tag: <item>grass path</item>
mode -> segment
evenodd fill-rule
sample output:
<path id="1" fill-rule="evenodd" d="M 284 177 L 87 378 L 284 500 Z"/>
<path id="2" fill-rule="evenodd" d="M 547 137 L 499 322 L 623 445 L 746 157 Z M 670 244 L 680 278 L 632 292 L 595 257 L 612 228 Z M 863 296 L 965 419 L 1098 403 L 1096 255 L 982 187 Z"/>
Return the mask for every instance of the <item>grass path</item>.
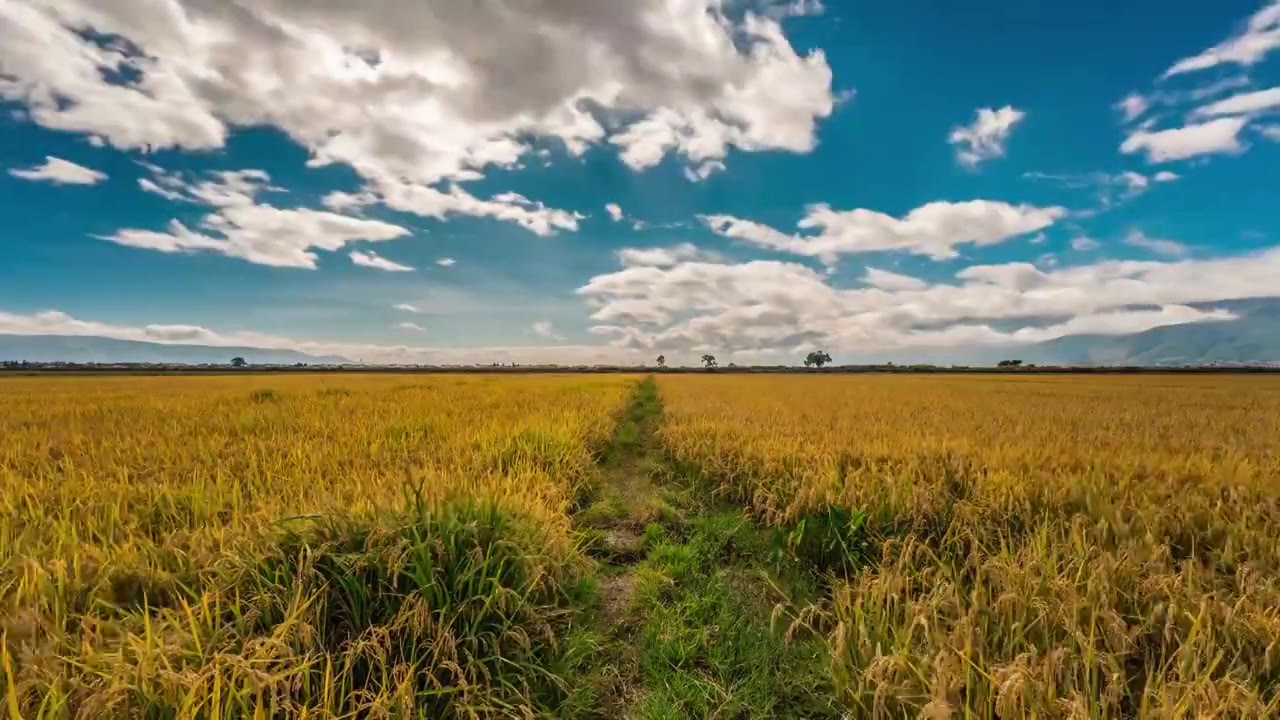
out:
<path id="1" fill-rule="evenodd" d="M 599 559 L 598 584 L 600 601 L 594 620 L 603 644 L 593 675 L 595 701 L 590 717 L 645 720 L 685 718 L 798 718 L 839 717 L 826 690 L 827 676 L 821 665 L 822 649 L 811 643 L 785 643 L 771 621 L 779 587 L 805 594 L 807 577 L 778 577 L 769 570 L 773 536 L 744 517 L 739 509 L 719 507 L 665 466 L 656 433 L 662 420 L 662 407 L 656 384 L 651 377 L 638 384 L 600 466 L 602 480 L 591 503 L 575 517 L 589 552 Z"/>

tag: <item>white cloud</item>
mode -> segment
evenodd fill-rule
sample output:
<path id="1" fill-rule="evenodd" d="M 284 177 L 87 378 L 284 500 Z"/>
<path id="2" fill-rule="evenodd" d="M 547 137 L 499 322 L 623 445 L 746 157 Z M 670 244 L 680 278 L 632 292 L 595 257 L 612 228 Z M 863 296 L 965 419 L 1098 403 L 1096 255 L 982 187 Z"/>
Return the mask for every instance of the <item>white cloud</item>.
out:
<path id="1" fill-rule="evenodd" d="M 1138 93 L 1131 93 L 1115 104 L 1115 108 L 1122 113 L 1124 122 L 1131 122 L 1142 116 L 1150 106 L 1149 99 Z"/>
<path id="2" fill-rule="evenodd" d="M 368 191 L 361 191 L 354 193 L 350 193 L 343 191 L 332 191 L 324 196 L 321 201 L 326 208 L 339 213 L 357 211 L 365 207 L 379 202 L 378 196 Z"/>
<path id="3" fill-rule="evenodd" d="M 204 180 L 190 180 L 181 173 L 168 170 L 146 161 L 139 164 L 151 174 L 151 178 L 139 178 L 139 185 L 142 190 L 176 201 L 222 207 L 254 204 L 256 195 L 263 192 L 281 193 L 284 189 L 270 184 L 270 177 L 265 171 L 258 169 L 248 169 L 210 172 Z"/>
<path id="4" fill-rule="evenodd" d="M 670 247 L 632 248 L 625 248 L 616 252 L 620 262 L 624 267 L 653 266 L 659 267 L 675 265 L 680 262 L 692 260 L 715 261 L 719 259 L 717 255 L 700 249 L 691 243 L 683 243 Z"/>
<path id="5" fill-rule="evenodd" d="M 1118 181 L 1126 187 L 1131 192 L 1137 193 L 1145 191 L 1150 186 L 1150 179 L 1142 174 L 1130 171 L 1121 172 L 1117 177 Z"/>
<path id="6" fill-rule="evenodd" d="M 49 128 L 87 134 L 121 149 L 219 149 L 234 127 L 274 126 L 311 152 L 313 167 L 338 162 L 352 167 L 369 184 L 355 196 L 330 198 L 344 211 L 367 201 L 364 192 L 395 208 L 437 217 L 456 211 L 521 223 L 537 233 L 575 227 L 570 214 L 526 202 L 479 201 L 450 184 L 475 180 L 492 168 L 515 168 L 538 140 L 558 142 L 575 156 L 593 145 L 616 146 L 626 164 L 641 170 L 674 153 L 700 169 L 725 158 L 730 149 L 808 152 L 813 148 L 816 122 L 832 112 L 831 71 L 821 50 L 799 55 L 786 38 L 777 19 L 750 12 L 729 16 L 719 0 L 562 0 L 539 3 L 474 3 L 436 0 L 408 3 L 317 3 L 306 0 L 266 0 L 249 4 L 169 0 L 105 3 L 88 0 L 37 0 L 0 4 L 0 100 L 22 104 L 32 121 Z"/>
<path id="7" fill-rule="evenodd" d="M 394 224 L 303 208 L 285 209 L 259 203 L 255 196 L 262 192 L 279 192 L 265 171 L 254 169 L 217 172 L 198 182 L 189 182 L 179 175 L 148 164 L 156 180 L 152 185 L 165 196 L 208 206 L 213 210 L 202 219 L 198 230 L 190 229 L 178 220 L 171 220 L 164 232 L 142 229 L 123 229 L 101 238 L 121 245 L 169 253 L 209 251 L 259 264 L 280 267 L 317 268 L 315 250 L 336 251 L 353 241 L 385 241 L 407 236 L 410 230 Z M 390 270 L 388 266 L 369 264 L 381 259 L 370 254 L 357 261 L 355 252 L 350 259 L 357 263 Z"/>
<path id="8" fill-rule="evenodd" d="M 448 268 L 453 266 L 456 264 L 456 260 L 452 258 L 448 257 L 438 259 L 434 263 L 439 266 Z"/>
<path id="9" fill-rule="evenodd" d="M 956 257 L 959 244 L 992 245 L 1016 236 L 1046 228 L 1067 214 L 1064 208 L 1015 205 L 991 200 L 974 200 L 965 202 L 935 202 L 916 208 L 901 219 L 867 209 L 836 211 L 824 204 L 812 205 L 797 226 L 803 230 L 817 229 L 817 235 L 791 235 L 762 224 L 726 215 L 702 216 L 702 220 L 716 233 L 763 247 L 799 255 L 816 257 L 831 265 L 839 255 L 890 250 L 901 250 L 938 259 Z"/>
<path id="10" fill-rule="evenodd" d="M 610 346 L 555 345 L 502 348 L 439 348 L 331 343 L 287 338 L 244 331 L 220 332 L 193 325 L 168 324 L 131 327 L 81 320 L 56 311 L 27 315 L 0 313 L 0 333 L 86 335 L 167 343 L 283 348 L 383 362 L 599 362 L 651 357 L 652 349 L 668 353 L 706 351 L 745 359 L 759 353 L 791 353 L 798 348 L 821 346 L 844 355 L 909 348 L 970 346 L 975 344 L 1033 342 L 1081 332 L 1129 333 L 1169 324 L 1229 319 L 1232 313 L 1213 307 L 1214 302 L 1243 298 L 1280 296 L 1280 247 L 1256 253 L 1206 260 L 1103 261 L 1072 267 L 1042 269 L 1028 263 L 970 266 L 945 282 L 929 282 L 884 271 L 868 273 L 864 287 L 840 288 L 820 272 L 796 263 L 757 261 L 739 264 L 684 262 L 669 267 L 635 266 L 594 277 L 577 291 L 593 310 L 593 334 L 610 340 Z M 554 337 L 553 325 L 539 326 Z"/>
<path id="11" fill-rule="evenodd" d="M 8 171 L 11 176 L 26 180 L 46 182 L 57 184 L 93 185 L 107 179 L 107 174 L 52 156 L 46 156 L 45 162 L 38 166 L 27 169 L 12 169 Z"/>
<path id="12" fill-rule="evenodd" d="M 1152 182 L 1162 183 L 1180 179 L 1174 172 L 1162 171 L 1150 176 L 1132 171 L 1124 171 L 1115 174 L 1103 172 L 1056 174 L 1032 171 L 1024 173 L 1023 177 L 1035 180 L 1051 182 L 1072 189 L 1087 189 L 1095 191 L 1099 203 L 1104 211 L 1143 194 L 1151 188 Z"/>
<path id="13" fill-rule="evenodd" d="M 541 236 L 548 236 L 559 230 L 576 231 L 583 216 L 568 211 L 551 208 L 515 193 L 501 193 L 488 200 L 481 200 L 455 185 L 443 191 L 424 185 L 391 180 L 383 180 L 369 185 L 367 189 L 355 197 L 342 194 L 326 196 L 326 204 L 350 206 L 367 199 L 379 202 L 392 209 L 442 220 L 452 213 L 514 222 Z"/>
<path id="14" fill-rule="evenodd" d="M 605 208 L 610 217 L 614 222 L 618 222 L 622 220 L 624 216 L 624 214 L 620 206 L 615 203 L 610 203 L 605 205 Z"/>
<path id="15" fill-rule="evenodd" d="M 1247 122 L 1243 117 L 1223 117 L 1203 123 L 1190 125 L 1184 127 L 1152 132 L 1140 130 L 1130 135 L 1121 146 L 1121 152 L 1128 154 L 1145 152 L 1148 162 L 1156 163 L 1180 160 L 1206 154 L 1240 152 L 1245 148 L 1237 137 Z"/>
<path id="16" fill-rule="evenodd" d="M 1100 243 L 1094 239 L 1084 236 L 1080 236 L 1071 240 L 1071 248 L 1077 251 L 1086 252 L 1095 250 L 1100 247 Z"/>
<path id="17" fill-rule="evenodd" d="M 401 329 L 419 332 L 425 331 L 425 328 L 415 323 L 409 322 L 402 322 L 397 325 Z"/>
<path id="18" fill-rule="evenodd" d="M 577 291 L 593 310 L 594 332 L 617 347 L 637 351 L 752 353 L 822 347 L 847 354 L 919 347 L 948 347 L 986 343 L 1034 342 L 1077 332 L 1129 333 L 1169 324 L 1230 319 L 1231 313 L 1211 307 L 1214 301 L 1280 296 L 1280 247 L 1265 252 L 1210 260 L 1112 261 L 1058 268 L 1044 258 L 1044 270 L 1028 263 L 972 266 L 957 272 L 953 281 L 930 283 L 894 273 L 868 272 L 866 286 L 847 289 L 834 286 L 825 275 L 797 263 L 759 261 L 737 264 L 686 262 L 669 267 L 629 267 L 593 278 Z"/>
<path id="19" fill-rule="evenodd" d="M 1186 257 L 1191 251 L 1186 245 L 1172 240 L 1149 237 L 1139 230 L 1133 229 L 1123 239 L 1124 244 L 1145 249 L 1162 256 L 1176 258 Z"/>
<path id="20" fill-rule="evenodd" d="M 336 251 L 353 240 L 384 241 L 406 236 L 410 232 L 402 227 L 378 221 L 363 220 L 310 209 L 285 210 L 265 205 L 228 207 L 206 217 L 200 224 L 208 233 L 193 230 L 173 219 L 165 232 L 125 228 L 102 238 L 121 245 L 169 253 L 209 251 L 263 265 L 315 269 L 317 257 L 313 250 Z"/>
<path id="21" fill-rule="evenodd" d="M 564 340 L 564 337 L 556 332 L 553 325 L 550 321 L 542 320 L 533 322 L 530 329 L 538 336 L 550 339 L 559 340 Z"/>
<path id="22" fill-rule="evenodd" d="M 709 177 L 714 173 L 723 171 L 727 168 L 724 163 L 718 160 L 708 160 L 700 165 L 696 168 L 688 167 L 684 168 L 684 176 L 691 182 L 699 182 Z"/>
<path id="23" fill-rule="evenodd" d="M 143 191 L 158 195 L 172 201 L 186 201 L 189 199 L 180 192 L 170 189 L 161 186 L 154 181 L 148 178 L 138 178 L 138 184 Z"/>
<path id="24" fill-rule="evenodd" d="M 1280 0 L 1270 4 L 1257 11 L 1248 21 L 1242 30 L 1221 43 L 1197 55 L 1178 61 L 1164 73 L 1165 77 L 1208 69 L 1226 63 L 1249 67 L 1262 60 L 1266 55 L 1280 47 Z"/>
<path id="25" fill-rule="evenodd" d="M 415 305 L 405 303 L 393 305 L 393 309 L 399 310 L 405 312 L 413 313 L 417 314 L 423 311 Z"/>
<path id="26" fill-rule="evenodd" d="M 826 8 L 822 0 L 791 0 L 787 3 L 773 6 L 767 10 L 767 14 L 774 17 L 789 17 L 818 16 L 825 12 Z"/>
<path id="27" fill-rule="evenodd" d="M 348 254 L 354 265 L 377 269 L 392 272 L 406 272 L 413 271 L 414 267 L 394 262 L 382 257 L 372 252 L 353 251 Z"/>
<path id="28" fill-rule="evenodd" d="M 1113 106 L 1122 116 L 1122 124 L 1129 125 L 1144 117 L 1139 129 L 1150 129 L 1159 119 L 1158 108 L 1179 108 L 1189 104 L 1197 104 L 1231 91 L 1250 86 L 1251 82 L 1247 75 L 1233 75 L 1199 86 L 1183 89 L 1162 88 L 1153 90 L 1147 94 L 1131 93 Z"/>
<path id="29" fill-rule="evenodd" d="M 864 281 L 870 286 L 889 291 L 902 291 L 921 290 L 927 288 L 927 283 L 917 278 L 875 268 L 869 266 L 865 268 Z"/>
<path id="30" fill-rule="evenodd" d="M 1268 139 L 1273 141 L 1280 142 L 1280 125 L 1276 126 L 1266 126 L 1258 128 L 1258 132 Z"/>
<path id="31" fill-rule="evenodd" d="M 29 314 L 16 314 L 0 311 L 0 334 L 90 336 L 179 345 L 193 344 L 220 347 L 247 347 L 296 350 L 317 355 L 336 355 L 359 361 L 383 363 L 430 364 L 488 364 L 492 362 L 549 362 L 590 364 L 635 362 L 641 359 L 640 355 L 616 348 L 579 345 L 559 345 L 472 347 L 468 348 L 339 343 L 283 337 L 250 331 L 223 332 L 193 325 L 153 324 L 140 327 L 81 320 L 60 311 L 51 310 Z"/>
<path id="32" fill-rule="evenodd" d="M 972 169 L 986 160 L 1001 157 L 1005 154 L 1005 146 L 1013 127 L 1025 117 L 1025 113 L 1010 106 L 997 109 L 985 108 L 977 109 L 975 121 L 971 125 L 954 128 L 947 141 L 956 147 L 957 162 Z"/>
<path id="33" fill-rule="evenodd" d="M 1197 117 L 1214 117 L 1226 115 L 1235 115 L 1250 114 L 1280 108 L 1280 86 L 1270 89 L 1257 91 L 1233 96 L 1196 109 L 1192 114 Z"/>

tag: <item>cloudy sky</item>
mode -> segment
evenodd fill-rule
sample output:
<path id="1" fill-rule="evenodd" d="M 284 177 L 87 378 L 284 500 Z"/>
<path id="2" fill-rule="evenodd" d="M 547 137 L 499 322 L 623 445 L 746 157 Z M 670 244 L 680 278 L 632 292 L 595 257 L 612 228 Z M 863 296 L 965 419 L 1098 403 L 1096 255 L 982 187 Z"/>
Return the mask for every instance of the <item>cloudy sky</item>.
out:
<path id="1" fill-rule="evenodd" d="M 1168 324 L 1230 318 L 1211 302 L 1280 293 L 1280 1 L 1252 0 L 1103 2 L 751 0 L 138 0 L 0 0 L 0 332 L 96 335 L 163 342 L 291 347 L 375 361 L 465 362 L 693 359 L 704 351 L 740 361 L 784 362 L 820 346 L 840 359 L 931 348 L 1033 342 L 1073 333 L 1128 333 Z"/>

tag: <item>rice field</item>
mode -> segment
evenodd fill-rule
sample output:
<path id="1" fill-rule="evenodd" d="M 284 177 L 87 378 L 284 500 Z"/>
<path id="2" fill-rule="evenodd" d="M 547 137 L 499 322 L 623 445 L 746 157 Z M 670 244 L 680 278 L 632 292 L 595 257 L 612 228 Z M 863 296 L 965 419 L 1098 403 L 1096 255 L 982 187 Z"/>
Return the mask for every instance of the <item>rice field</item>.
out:
<path id="1" fill-rule="evenodd" d="M 1280 379 L 1269 376 L 755 375 L 659 375 L 656 386 L 633 376 L 309 375 L 190 377 L 0 377 L 0 618 L 3 708 L 20 718 L 487 717 L 1171 718 L 1280 716 Z"/>
<path id="2" fill-rule="evenodd" d="M 859 717 L 1280 717 L 1280 385 L 1274 378 L 1007 376 L 975 377 L 894 376 L 666 378 L 661 385 L 666 408 L 661 443 L 673 460 L 773 526 L 821 523 L 837 508 L 853 511 L 854 522 L 829 533 L 842 541 L 838 577 L 826 599 L 797 609 L 797 625 L 826 639 L 834 692 Z"/>
<path id="3" fill-rule="evenodd" d="M 503 687 L 489 679 L 506 663 L 542 665 L 549 660 L 540 640 L 554 641 L 575 556 L 569 537 L 568 510 L 592 473 L 595 454 L 608 439 L 630 383 L 620 378 L 532 378 L 292 375 L 269 377 L 12 378 L 0 380 L 0 588 L 10 713 L 24 717 L 135 717 L 364 716 L 416 712 L 482 713 L 557 689 Z M 478 597 L 492 601 L 486 608 L 467 604 Z"/>

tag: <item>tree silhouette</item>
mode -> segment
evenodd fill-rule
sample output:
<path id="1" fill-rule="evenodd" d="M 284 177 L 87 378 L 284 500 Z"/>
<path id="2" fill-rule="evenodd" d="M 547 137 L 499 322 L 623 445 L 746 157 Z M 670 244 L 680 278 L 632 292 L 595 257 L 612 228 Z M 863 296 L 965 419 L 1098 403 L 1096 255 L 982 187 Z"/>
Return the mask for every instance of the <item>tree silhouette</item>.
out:
<path id="1" fill-rule="evenodd" d="M 704 354 L 701 359 L 706 369 L 710 370 L 716 368 L 718 365 L 715 356 L 708 354 Z"/>
<path id="2" fill-rule="evenodd" d="M 824 351 L 815 351 L 808 353 L 803 363 L 807 367 L 815 366 L 819 368 L 833 361 L 831 356 Z"/>
<path id="3" fill-rule="evenodd" d="M 231 366 L 238 368 L 245 368 L 248 364 L 244 357 L 236 357 L 231 360 Z"/>
<path id="4" fill-rule="evenodd" d="M 665 355 L 659 355 L 656 360 L 658 367 L 662 368 L 666 368 L 666 362 Z"/>

